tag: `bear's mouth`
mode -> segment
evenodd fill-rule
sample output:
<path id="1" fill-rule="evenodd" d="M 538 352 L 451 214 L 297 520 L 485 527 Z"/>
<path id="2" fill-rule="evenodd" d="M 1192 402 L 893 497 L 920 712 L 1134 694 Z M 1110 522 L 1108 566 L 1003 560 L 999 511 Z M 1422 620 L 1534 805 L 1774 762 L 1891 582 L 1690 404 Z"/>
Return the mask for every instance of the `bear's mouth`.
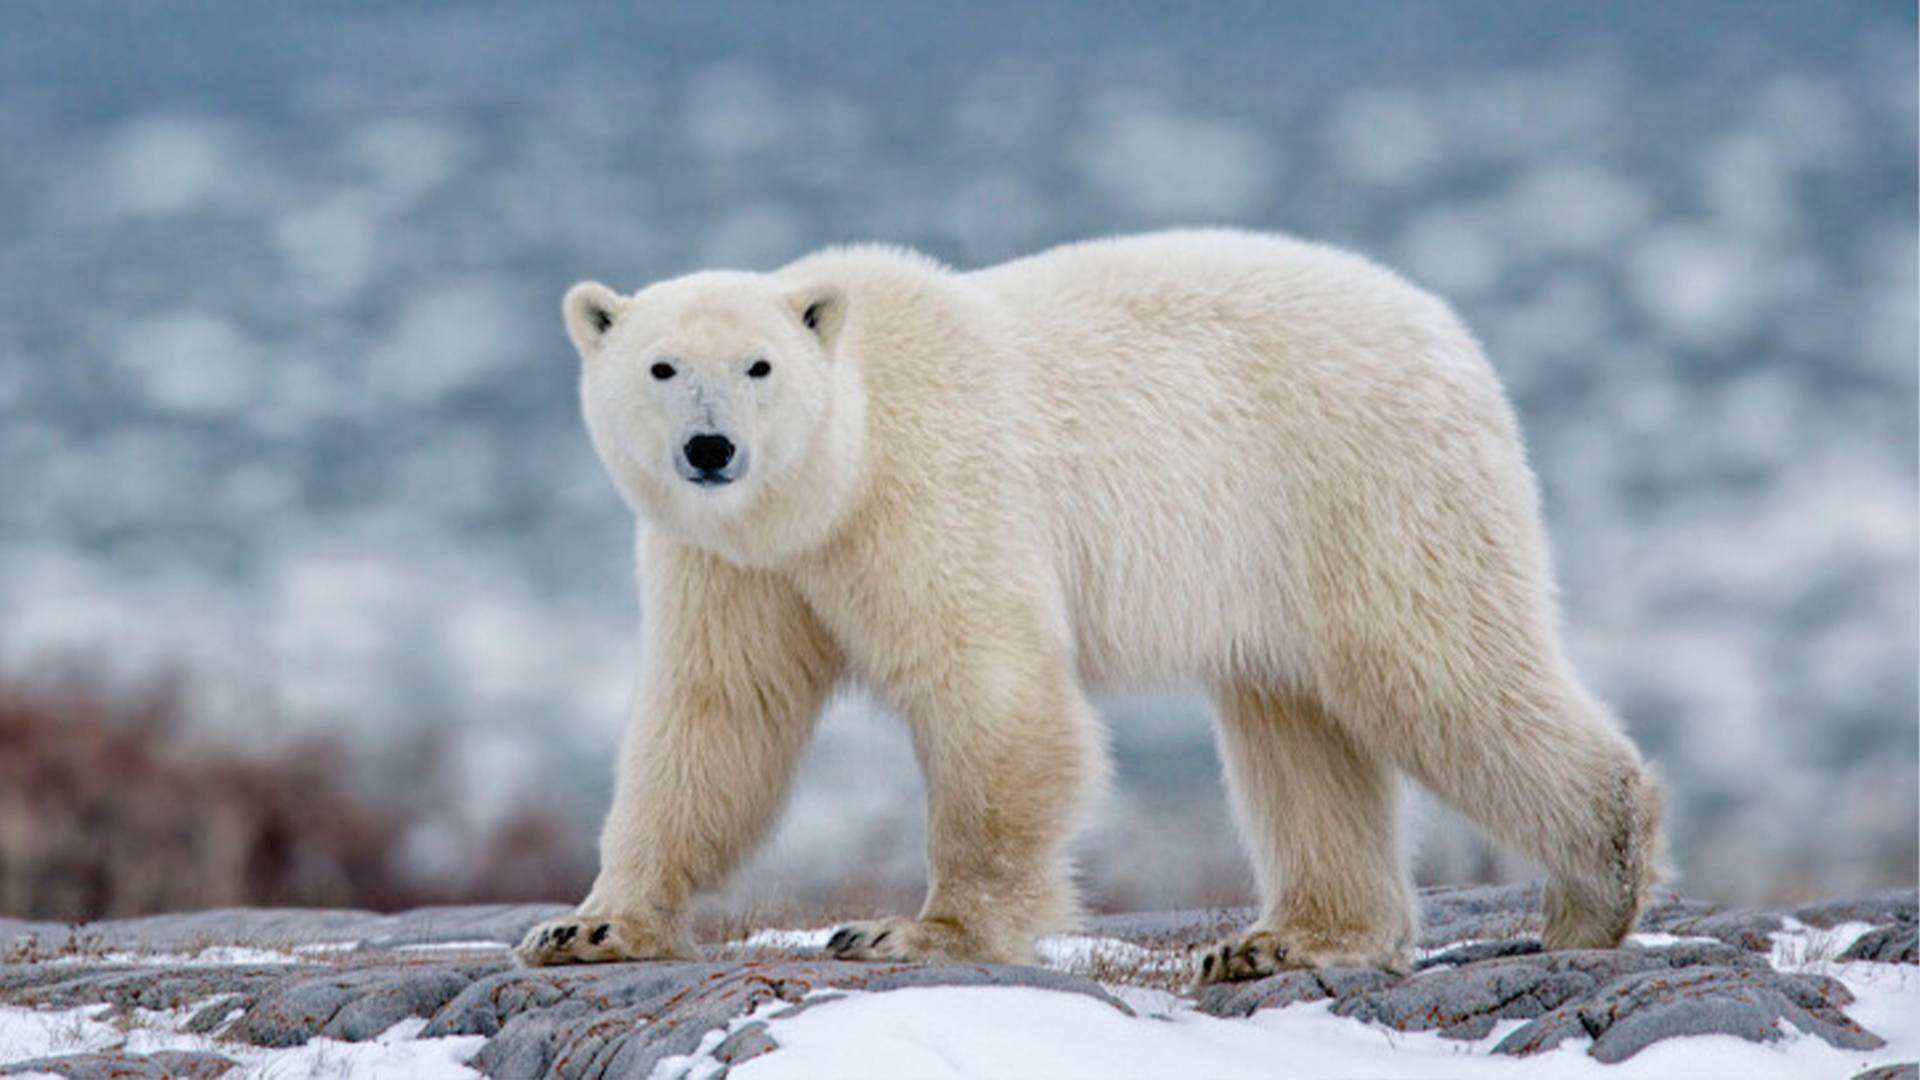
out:
<path id="1" fill-rule="evenodd" d="M 718 487 L 725 486 L 734 482 L 735 477 L 727 475 L 719 471 L 703 471 L 687 477 L 688 481 L 696 486 L 703 487 Z"/>

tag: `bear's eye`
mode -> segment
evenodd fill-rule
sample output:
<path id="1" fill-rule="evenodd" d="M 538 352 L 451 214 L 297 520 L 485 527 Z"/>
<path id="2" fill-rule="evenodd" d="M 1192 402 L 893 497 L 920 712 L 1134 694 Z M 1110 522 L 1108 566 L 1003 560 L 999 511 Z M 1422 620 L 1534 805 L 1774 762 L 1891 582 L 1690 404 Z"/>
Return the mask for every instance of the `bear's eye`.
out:
<path id="1" fill-rule="evenodd" d="M 650 372 L 655 379 L 663 381 L 670 379 L 677 373 L 672 365 L 663 362 L 652 364 Z"/>
<path id="2" fill-rule="evenodd" d="M 749 377 L 757 379 L 766 377 L 771 371 L 771 364 L 766 359 L 758 359 L 748 369 L 747 373 Z"/>

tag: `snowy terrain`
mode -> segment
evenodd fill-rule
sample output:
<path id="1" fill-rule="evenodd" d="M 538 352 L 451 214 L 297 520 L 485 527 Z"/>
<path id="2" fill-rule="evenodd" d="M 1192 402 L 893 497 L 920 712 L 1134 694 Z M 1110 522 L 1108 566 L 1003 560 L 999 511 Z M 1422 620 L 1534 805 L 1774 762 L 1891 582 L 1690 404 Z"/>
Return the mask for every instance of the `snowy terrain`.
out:
<path id="1" fill-rule="evenodd" d="M 551 908 L 437 909 L 390 917 L 346 913 L 230 912 L 98 924 L 63 938 L 55 927 L 1 924 L 0 1072 L 27 1064 L 64 1076 L 144 1075 L 155 1066 L 184 1075 L 405 1077 L 647 1075 L 657 1078 L 1204 1077 L 1273 1076 L 1276 1061 L 1301 1075 L 1385 1077 L 1849 1077 L 1868 1068 L 1920 1059 L 1920 967 L 1915 964 L 1913 893 L 1766 915 L 1665 900 L 1619 954 L 1542 954 L 1523 940 L 1490 940 L 1480 932 L 1525 925 L 1538 891 L 1511 889 L 1429 893 L 1429 934 L 1417 974 L 1400 981 L 1375 972 L 1324 973 L 1317 982 L 1376 988 L 1279 1004 L 1314 976 L 1289 976 L 1196 993 L 1178 989 L 1192 942 L 1218 932 L 1215 917 L 1202 913 L 1109 917 L 1086 933 L 1043 941 L 1040 969 L 824 963 L 816 955 L 829 930 L 764 930 L 710 950 L 709 962 L 517 971 L 504 959 L 505 943 Z M 1560 964 L 1638 963 L 1665 952 L 1677 991 L 1640 1002 L 1611 998 L 1620 1015 L 1581 1020 L 1587 1029 L 1524 1047 L 1526 1032 L 1553 1025 L 1552 984 L 1515 978 Z M 1773 991 L 1811 1010 L 1740 1037 L 1743 1011 Z M 1356 1016 L 1414 988 L 1415 1009 L 1391 1023 Z M 1691 976 L 1738 971 L 1745 983 L 1702 992 Z M 211 927 L 225 927 L 235 944 L 203 945 Z"/>
<path id="2" fill-rule="evenodd" d="M 1851 1011 L 1868 1028 L 1891 1033 L 1887 1047 L 1870 1053 L 1843 1051 L 1795 1031 L 1777 1045 L 1752 1044 L 1724 1034 L 1672 1040 L 1614 1066 L 1595 1061 L 1574 1041 L 1527 1060 L 1492 1056 L 1491 1048 L 1523 1022 L 1506 1020 L 1484 1039 L 1464 1043 L 1429 1032 L 1401 1033 L 1369 1027 L 1331 1015 L 1327 1005 L 1312 1002 L 1259 1013 L 1245 1020 L 1224 1020 L 1196 1012 L 1173 995 L 1129 997 L 1138 1015 L 1130 1018 L 1086 999 L 1036 990 L 956 988 L 855 994 L 788 1019 L 768 1020 L 766 1031 L 781 1048 L 731 1072 L 740 1080 L 781 1080 L 785 1078 L 1032 1077 L 1160 1080 L 1168 1077 L 1271 1078 L 1279 1062 L 1296 1075 L 1426 1078 L 1740 1077 L 1744 1080 L 1795 1080 L 1816 1076 L 1844 1077 L 1873 1066 L 1920 1059 L 1920 979 L 1911 966 L 1857 964 L 1828 969 L 1860 998 Z M 654 1075 L 700 1077 L 716 1073 L 697 1057 Z"/>
<path id="3" fill-rule="evenodd" d="M 1301 1075 L 1392 1078 L 1591 1077 L 1647 1078 L 1736 1076 L 1749 1080 L 1843 1077 L 1879 1065 L 1920 1060 L 1920 974 L 1910 965 L 1855 963 L 1821 967 L 1847 985 L 1859 999 L 1850 1011 L 1864 1026 L 1887 1035 L 1888 1046 L 1873 1052 L 1840 1051 L 1811 1036 L 1789 1031 L 1780 1044 L 1762 1045 L 1718 1034 L 1671 1041 L 1614 1066 L 1595 1062 L 1574 1042 L 1528 1060 L 1490 1056 L 1488 1051 L 1522 1022 L 1506 1021 L 1485 1039 L 1465 1043 L 1428 1032 L 1398 1034 L 1333 1016 L 1323 1003 L 1300 1004 L 1237 1021 L 1210 1017 L 1166 991 L 1124 993 L 1134 1017 L 1081 996 L 1024 988 L 928 988 L 873 993 L 822 991 L 839 999 L 784 1020 L 749 1015 L 708 1034 L 696 1054 L 664 1059 L 651 1074 L 657 1080 L 705 1080 L 727 1074 L 742 1080 L 969 1078 L 1087 1078 L 1091 1080 L 1271 1077 L 1277 1061 Z M 181 1050 L 218 1054 L 239 1064 L 229 1077 L 351 1076 L 368 1080 L 481 1076 L 467 1063 L 486 1041 L 482 1036 L 419 1038 L 425 1018 L 403 1020 L 370 1041 L 353 1043 L 319 1037 L 300 1047 L 261 1050 L 178 1030 L 191 1009 L 107 1018 L 111 1005 L 42 1011 L 0 1006 L 0 1065 L 51 1056 L 111 1051 L 134 1054 Z M 758 1020 L 779 1048 L 730 1071 L 706 1053 L 740 1027 Z"/>

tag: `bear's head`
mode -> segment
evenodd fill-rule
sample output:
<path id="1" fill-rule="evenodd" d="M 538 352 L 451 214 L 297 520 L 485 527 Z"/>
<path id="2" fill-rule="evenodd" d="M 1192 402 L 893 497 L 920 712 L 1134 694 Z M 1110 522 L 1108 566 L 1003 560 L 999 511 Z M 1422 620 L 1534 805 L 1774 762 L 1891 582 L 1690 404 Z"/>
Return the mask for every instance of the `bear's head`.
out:
<path id="1" fill-rule="evenodd" d="M 581 392 L 585 421 L 598 455 L 634 511 L 696 545 L 743 563 L 766 565 L 819 542 L 846 493 L 859 438 L 858 393 L 834 356 L 848 303 L 840 291 L 829 285 L 795 285 L 758 273 L 706 272 L 655 284 L 627 298 L 596 282 L 577 283 L 563 298 L 564 324 L 582 359 Z"/>

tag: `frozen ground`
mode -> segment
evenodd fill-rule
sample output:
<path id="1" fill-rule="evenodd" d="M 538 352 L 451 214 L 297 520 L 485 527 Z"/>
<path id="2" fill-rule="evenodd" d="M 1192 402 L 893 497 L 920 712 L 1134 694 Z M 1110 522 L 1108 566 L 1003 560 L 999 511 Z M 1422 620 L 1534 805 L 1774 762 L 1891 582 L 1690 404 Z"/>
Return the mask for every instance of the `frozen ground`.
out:
<path id="1" fill-rule="evenodd" d="M 435 908 L 391 917 L 348 912 L 228 911 L 103 923 L 78 929 L 0 922 L 0 1072 L 69 1076 L 331 1076 L 974 1077 L 1270 1076 L 1279 1061 L 1305 1075 L 1388 1077 L 1841 1077 L 1920 1058 L 1920 969 L 1915 966 L 1916 897 L 1910 892 L 1773 913 L 1726 911 L 1673 897 L 1661 901 L 1622 950 L 1548 954 L 1538 951 L 1536 888 L 1432 891 L 1424 899 L 1427 930 L 1414 974 L 1403 978 L 1362 970 L 1296 973 L 1191 994 L 1178 984 L 1189 950 L 1234 925 L 1245 913 L 1217 911 L 1100 917 L 1082 934 L 1044 941 L 1039 968 L 837 963 L 817 959 L 826 930 L 766 930 L 708 948 L 704 961 L 523 971 L 510 964 L 504 946 L 552 907 Z"/>

